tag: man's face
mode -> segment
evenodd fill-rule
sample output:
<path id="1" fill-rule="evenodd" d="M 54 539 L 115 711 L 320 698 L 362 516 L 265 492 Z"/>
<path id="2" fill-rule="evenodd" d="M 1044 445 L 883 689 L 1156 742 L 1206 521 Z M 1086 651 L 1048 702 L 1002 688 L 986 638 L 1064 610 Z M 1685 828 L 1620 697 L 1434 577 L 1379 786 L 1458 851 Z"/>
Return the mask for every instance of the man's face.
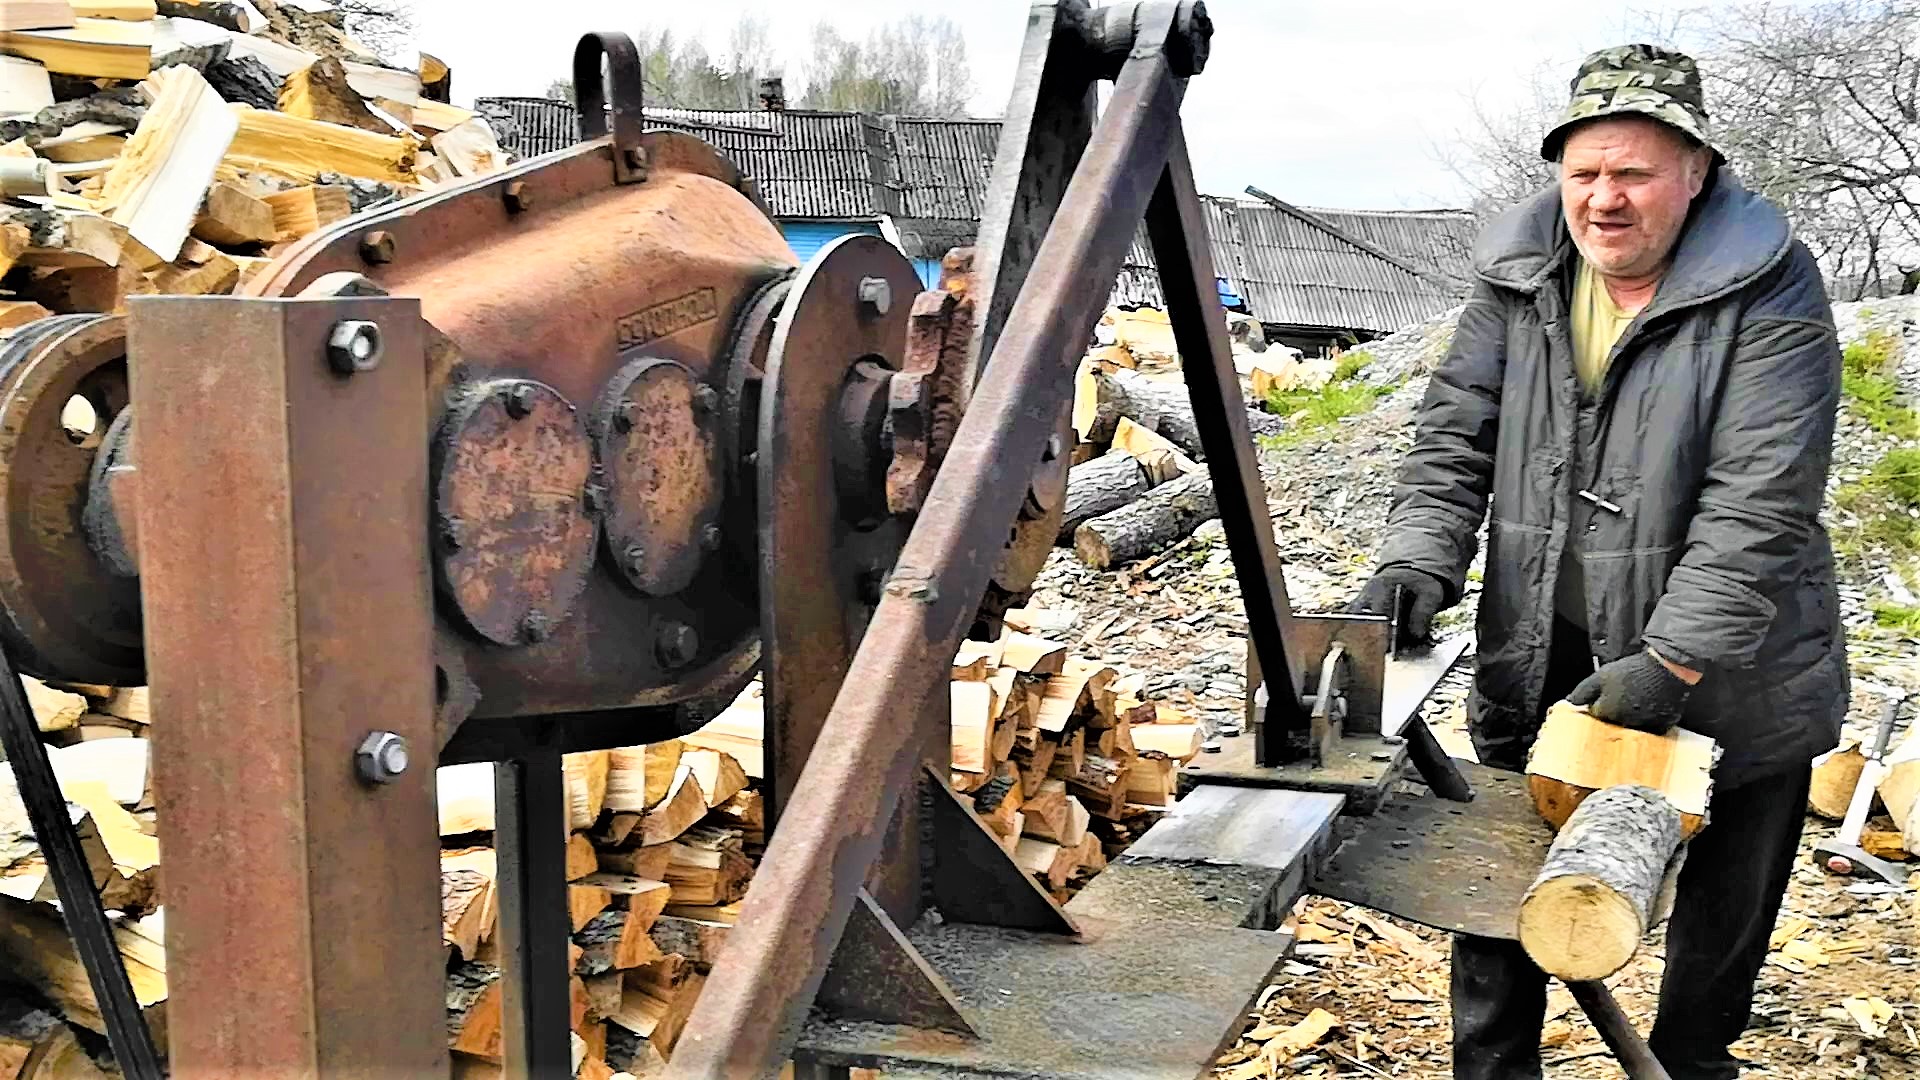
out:
<path id="1" fill-rule="evenodd" d="M 1692 199 L 1703 189 L 1711 152 L 1689 147 L 1683 137 L 1658 121 L 1636 117 L 1610 117 L 1581 125 L 1566 137 L 1560 164 L 1562 202 L 1567 225 L 1576 247 L 1603 276 L 1633 280 L 1654 275 L 1664 267 L 1677 241 Z"/>

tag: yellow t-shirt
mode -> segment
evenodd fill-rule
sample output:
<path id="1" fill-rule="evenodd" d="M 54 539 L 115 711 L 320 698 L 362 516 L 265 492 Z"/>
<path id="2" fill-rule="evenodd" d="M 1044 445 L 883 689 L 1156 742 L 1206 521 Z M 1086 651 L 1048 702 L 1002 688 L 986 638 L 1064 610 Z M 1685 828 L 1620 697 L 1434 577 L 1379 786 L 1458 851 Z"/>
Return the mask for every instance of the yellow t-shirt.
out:
<path id="1" fill-rule="evenodd" d="M 1575 369 L 1588 395 L 1599 393 L 1608 365 L 1611 351 L 1638 313 L 1620 309 L 1586 258 L 1580 258 L 1571 298 L 1571 331 Z"/>

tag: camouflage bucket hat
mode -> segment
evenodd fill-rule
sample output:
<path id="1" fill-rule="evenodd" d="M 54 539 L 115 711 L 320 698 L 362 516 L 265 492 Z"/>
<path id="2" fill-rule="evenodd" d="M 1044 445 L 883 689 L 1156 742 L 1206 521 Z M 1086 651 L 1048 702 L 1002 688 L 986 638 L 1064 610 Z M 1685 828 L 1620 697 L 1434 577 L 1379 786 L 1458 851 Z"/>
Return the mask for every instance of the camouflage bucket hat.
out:
<path id="1" fill-rule="evenodd" d="M 1594 52 L 1583 61 L 1571 83 L 1571 98 L 1558 123 L 1543 139 L 1541 155 L 1548 160 L 1557 160 L 1564 139 L 1570 129 L 1582 122 L 1608 116 L 1631 114 L 1643 115 L 1674 127 L 1702 145 L 1713 146 L 1699 72 L 1693 59 L 1681 53 L 1652 45 L 1634 44 Z"/>

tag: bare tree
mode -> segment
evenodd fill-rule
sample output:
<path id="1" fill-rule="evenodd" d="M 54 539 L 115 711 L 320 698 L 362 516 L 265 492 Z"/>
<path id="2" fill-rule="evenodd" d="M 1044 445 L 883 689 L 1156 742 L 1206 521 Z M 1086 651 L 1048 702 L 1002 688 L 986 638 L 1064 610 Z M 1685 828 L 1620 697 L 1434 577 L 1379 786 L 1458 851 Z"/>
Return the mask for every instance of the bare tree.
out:
<path id="1" fill-rule="evenodd" d="M 1814 0 L 1810 4 L 1743 0 L 1687 10 L 1664 24 L 1644 23 L 1637 36 L 1684 49 L 1698 57 L 1717 144 L 1745 184 L 1778 203 L 1821 263 L 1836 296 L 1855 298 L 1891 291 L 1920 262 L 1920 0 Z M 1465 182 L 1480 213 L 1496 211 L 1554 181 L 1555 171 L 1538 157 L 1539 138 L 1551 125 L 1566 97 L 1565 83 L 1536 70 L 1519 105 L 1499 110 L 1476 108 L 1474 124 L 1436 156 Z"/>
<path id="2" fill-rule="evenodd" d="M 411 66 L 416 57 L 415 26 L 410 6 L 405 0 L 334 0 L 336 13 L 341 16 L 344 29 L 356 39 L 387 61 Z"/>
<path id="3" fill-rule="evenodd" d="M 876 27 L 862 43 L 847 38 L 828 23 L 817 24 L 813 32 L 811 54 L 804 70 L 806 86 L 801 101 L 803 107 L 931 116 L 963 115 L 973 88 L 964 37 L 951 19 L 913 16 Z"/>

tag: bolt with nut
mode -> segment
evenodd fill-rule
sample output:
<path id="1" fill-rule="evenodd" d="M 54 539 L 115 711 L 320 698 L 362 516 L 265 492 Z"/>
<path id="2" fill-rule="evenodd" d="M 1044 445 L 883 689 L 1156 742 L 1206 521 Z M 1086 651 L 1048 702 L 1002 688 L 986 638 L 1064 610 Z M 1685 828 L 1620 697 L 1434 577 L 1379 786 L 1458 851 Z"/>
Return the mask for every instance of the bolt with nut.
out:
<path id="1" fill-rule="evenodd" d="M 890 310 L 892 299 L 891 284 L 883 277 L 863 277 L 859 285 L 858 298 L 867 314 L 875 316 L 886 316 Z"/>
<path id="2" fill-rule="evenodd" d="M 368 734 L 356 750 L 355 757 L 356 772 L 363 781 L 370 784 L 391 784 L 405 773 L 410 764 L 410 750 L 406 739 L 398 734 L 390 731 L 376 731 Z"/>
<path id="3" fill-rule="evenodd" d="M 366 320 L 343 320 L 332 326 L 325 351 L 329 365 L 337 374 L 350 375 L 375 369 L 383 356 L 383 340 L 379 324 Z"/>
<path id="4" fill-rule="evenodd" d="M 502 403 L 509 417 L 516 420 L 525 418 L 532 412 L 535 402 L 535 393 L 533 387 L 526 383 L 520 382 L 513 384 L 502 392 Z"/>

